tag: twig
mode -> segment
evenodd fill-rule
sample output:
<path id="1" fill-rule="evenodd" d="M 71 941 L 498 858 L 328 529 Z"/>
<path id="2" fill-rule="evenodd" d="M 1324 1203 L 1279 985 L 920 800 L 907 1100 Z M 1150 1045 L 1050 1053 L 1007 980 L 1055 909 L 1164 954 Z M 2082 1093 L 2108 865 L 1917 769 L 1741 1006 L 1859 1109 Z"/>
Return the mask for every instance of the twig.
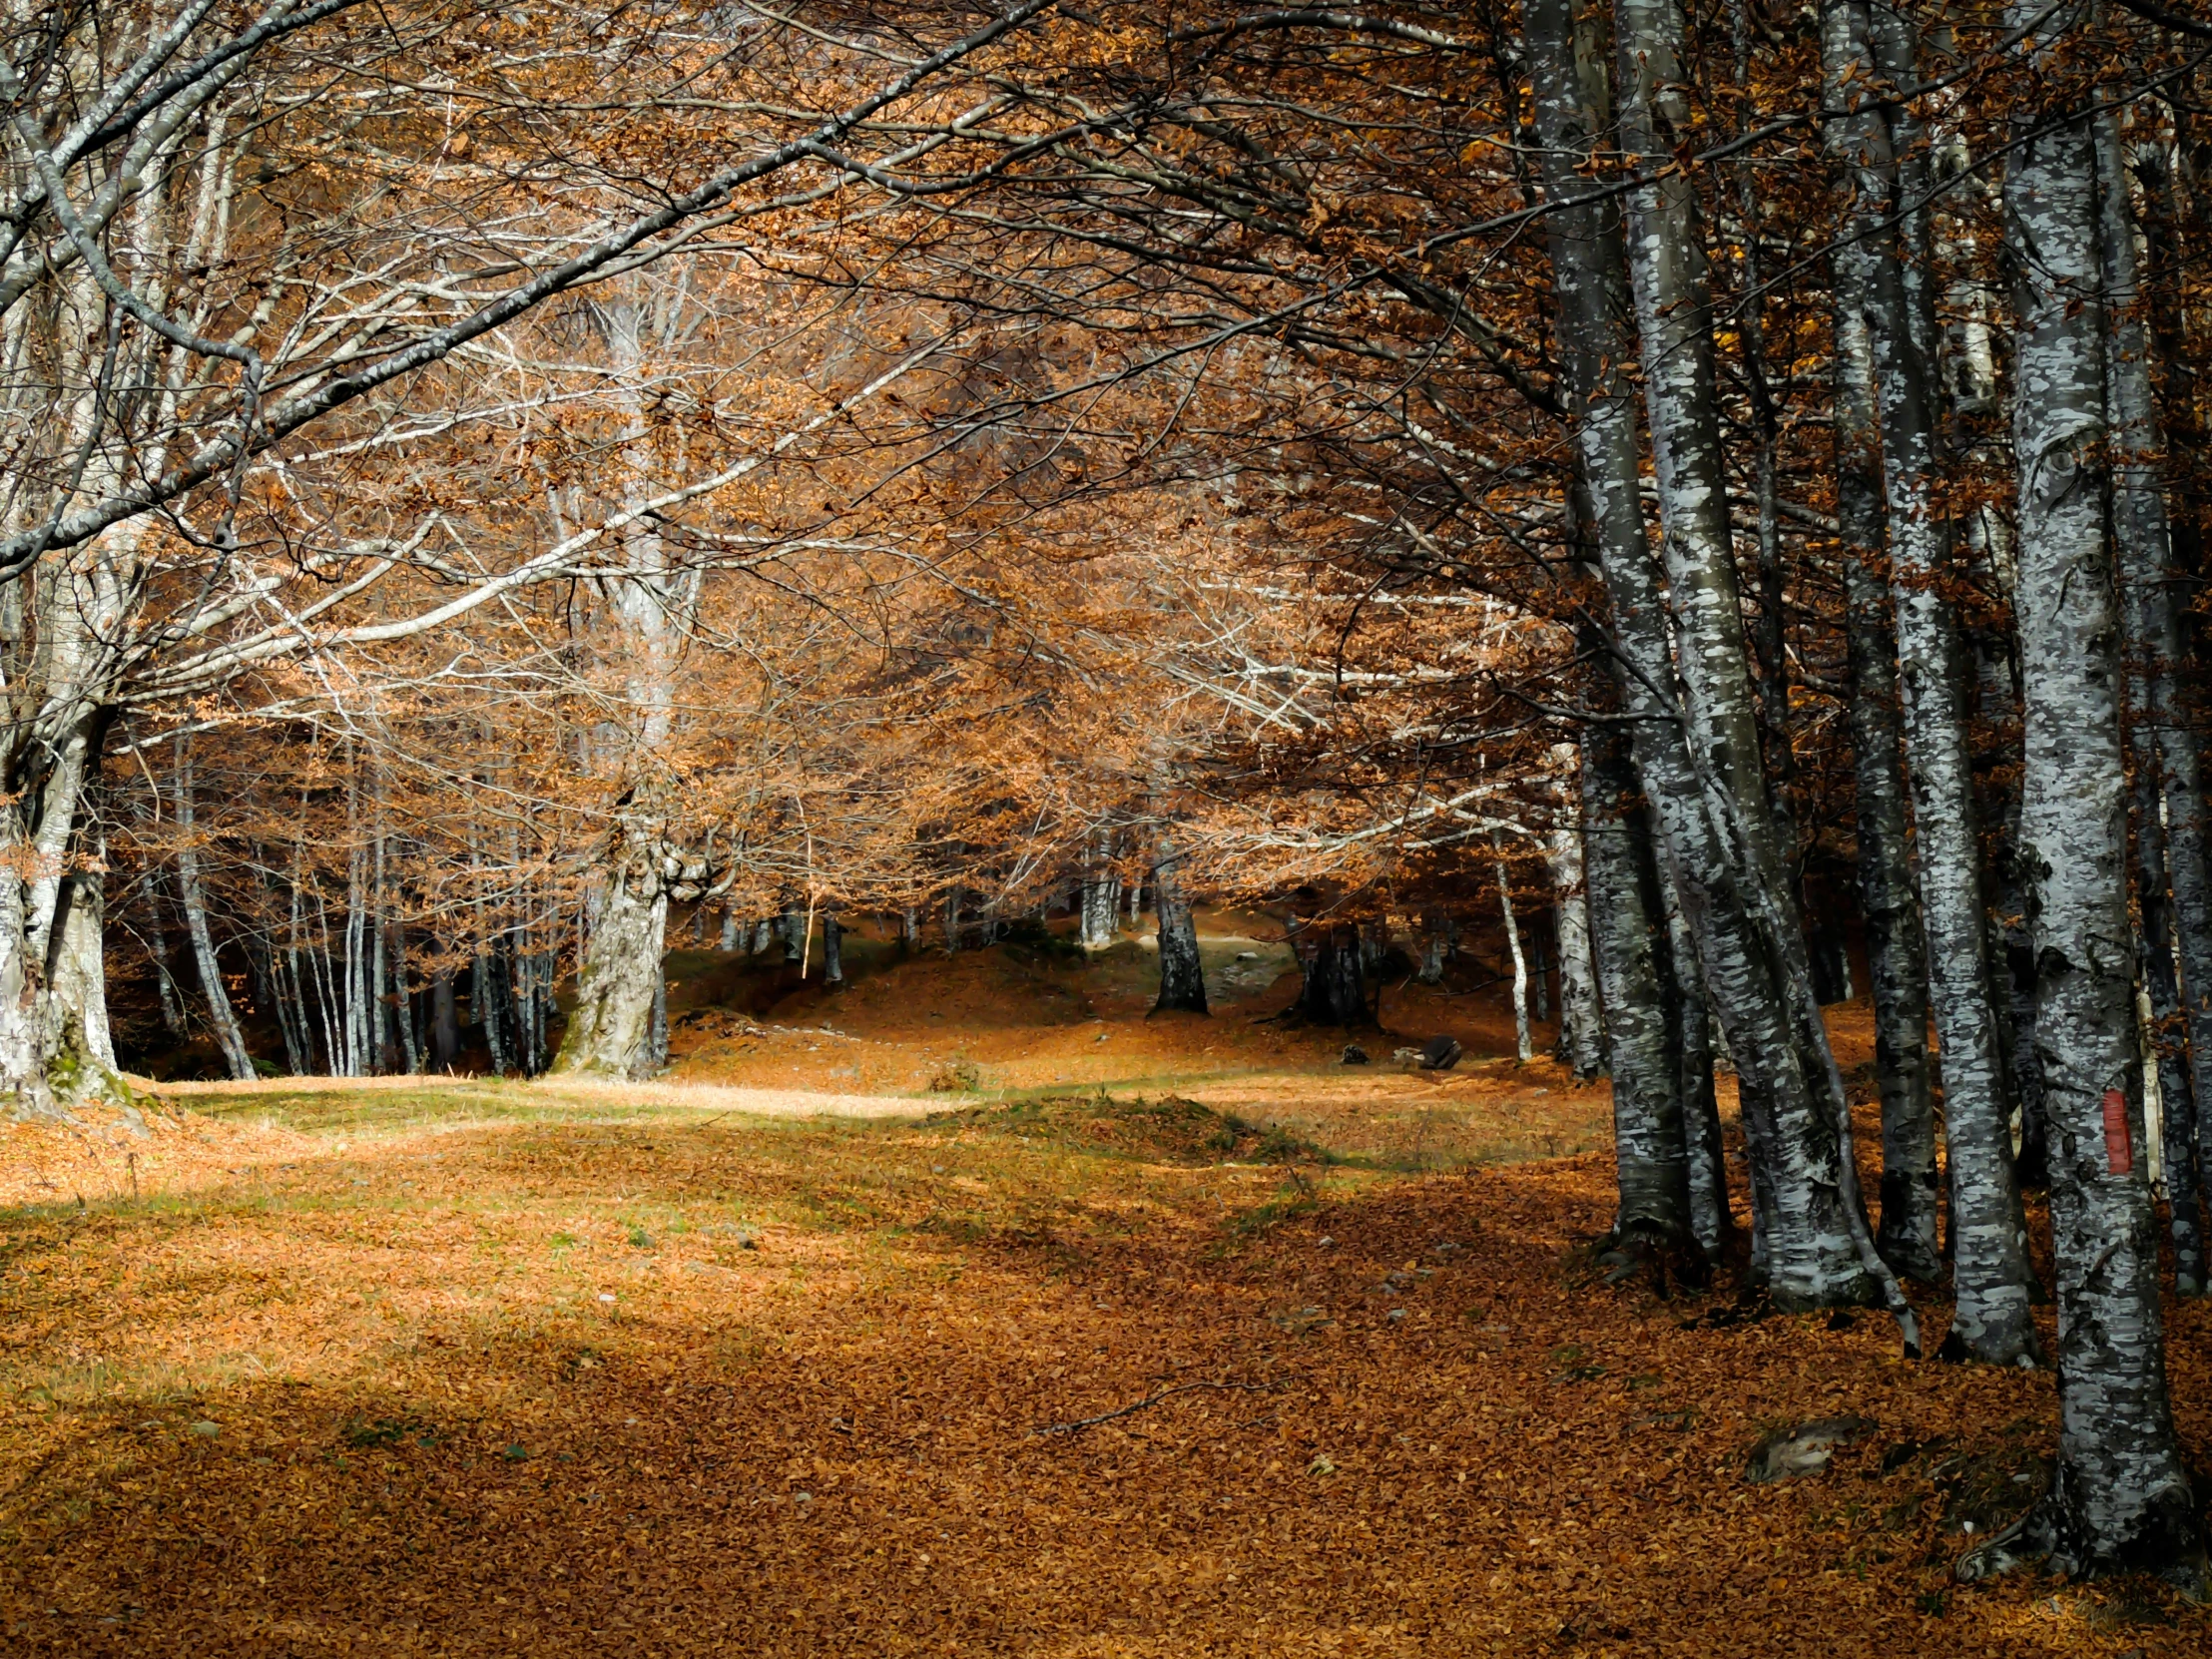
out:
<path id="1" fill-rule="evenodd" d="M 1176 1395 L 1200 1390 L 1278 1392 L 1289 1386 L 1284 1382 L 1245 1382 L 1222 1381 L 1210 1381 L 1184 1383 L 1164 1389 L 1131 1403 L 1091 1417 L 1040 1426 L 1032 1432 L 1041 1435 L 1069 1434 L 1146 1409 Z"/>

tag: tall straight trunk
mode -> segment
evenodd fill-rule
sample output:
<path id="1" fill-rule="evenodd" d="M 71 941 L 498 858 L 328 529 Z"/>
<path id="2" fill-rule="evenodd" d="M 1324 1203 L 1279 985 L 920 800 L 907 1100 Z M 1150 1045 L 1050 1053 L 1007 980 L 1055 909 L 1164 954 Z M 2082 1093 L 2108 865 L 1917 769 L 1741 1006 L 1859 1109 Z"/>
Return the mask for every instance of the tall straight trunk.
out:
<path id="1" fill-rule="evenodd" d="M 290 972 L 291 951 L 278 947 L 273 940 L 268 951 L 268 976 L 272 985 L 272 1005 L 284 1047 L 287 1072 L 293 1076 L 307 1075 L 311 1069 L 311 1045 L 303 1007 Z"/>
<path id="2" fill-rule="evenodd" d="M 822 913 L 824 984 L 832 989 L 842 989 L 844 982 L 841 948 L 843 932 L 835 908 L 825 908 Z"/>
<path id="3" fill-rule="evenodd" d="M 1535 1020 L 1541 1022 L 1549 1019 L 1549 980 L 1550 966 L 1544 946 L 1541 929 L 1532 929 L 1529 941 L 1531 988 L 1530 1009 Z"/>
<path id="4" fill-rule="evenodd" d="M 1512 998 L 1517 1060 L 1524 1065 L 1534 1058 L 1529 1016 L 1529 971 L 1512 902 L 1508 869 L 1498 833 L 1493 831 L 1492 844 L 1496 859 L 1496 879 L 1503 927 L 1512 966 Z"/>
<path id="5" fill-rule="evenodd" d="M 1423 910 L 1420 919 L 1420 957 L 1415 976 L 1418 983 L 1431 986 L 1441 984 L 1449 944 L 1448 921 L 1442 910 L 1431 908 Z"/>
<path id="6" fill-rule="evenodd" d="M 507 999 L 500 982 L 504 964 L 495 939 L 481 942 L 475 961 L 471 991 L 471 1013 L 483 1036 L 492 1073 L 503 1076 L 511 1069 L 506 1014 Z"/>
<path id="7" fill-rule="evenodd" d="M 2107 294 L 2106 401 L 2114 459 L 2112 521 L 2129 665 L 2129 727 L 2134 763 L 2139 910 L 2145 947 L 2144 972 L 2160 1034 L 2164 1167 L 2175 1253 L 2176 1291 L 2195 1296 L 2206 1291 L 2200 1204 L 2204 1172 L 2212 1166 L 2212 870 L 2208 870 L 2202 750 L 2181 681 L 2188 651 L 2174 585 L 2180 580 L 2165 503 L 2157 413 L 2135 232 L 2117 117 L 2107 109 L 2094 121 L 2100 192 L 2100 263 Z M 2185 1020 L 2187 1067 L 2175 1047 Z"/>
<path id="8" fill-rule="evenodd" d="M 179 830 L 177 860 L 180 902 L 189 942 L 210 1011 L 210 1022 L 233 1080 L 253 1080 L 254 1066 L 222 975 L 206 912 L 196 840 L 195 792 L 188 739 L 180 738 L 176 746 L 176 820 Z"/>
<path id="9" fill-rule="evenodd" d="M 1974 797 L 1964 650 L 1952 599 L 1941 590 L 1951 560 L 1950 527 L 1938 498 L 1942 480 L 1940 388 L 1929 238 L 1923 135 L 1888 102 L 1869 97 L 1836 124 L 1852 193 L 1850 225 L 1863 239 L 1858 265 L 1880 408 L 1891 578 L 1933 1009 L 1938 1038 L 1951 1193 L 1954 1320 L 1940 1351 L 1942 1358 L 2033 1365 L 2041 1352 L 2030 1312 L 2036 1289 L 2027 1258 L 2024 1214 L 2014 1172 L 1998 998 L 1990 970 L 1977 804 Z M 1866 0 L 1830 0 L 1824 43 L 1825 72 L 1832 87 L 1876 76 L 1917 80 L 1916 52 L 1896 28 L 1874 26 Z"/>
<path id="10" fill-rule="evenodd" d="M 1836 294 L 1834 428 L 1839 529 L 1842 544 L 1856 795 L 1857 867 L 1866 928 L 1883 1132 L 1883 1166 L 1877 1247 L 1896 1272 L 1929 1283 L 1940 1276 L 1936 1139 L 1927 1040 L 1929 983 L 1909 842 L 1892 601 L 1880 576 L 1884 511 L 1871 356 L 1862 309 L 1864 249 L 1847 241 L 1832 255 Z"/>
<path id="11" fill-rule="evenodd" d="M 397 1045 L 393 1039 L 392 998 L 389 985 L 386 928 L 386 840 L 382 812 L 382 780 L 377 776 L 377 800 L 369 863 L 370 878 L 367 890 L 362 944 L 368 969 L 368 990 L 366 1004 L 369 1026 L 368 1050 L 375 1073 L 388 1074 L 397 1069 Z"/>
<path id="12" fill-rule="evenodd" d="M 736 954 L 741 946 L 739 915 L 734 908 L 725 907 L 720 930 L 718 948 L 724 954 Z"/>
<path id="13" fill-rule="evenodd" d="M 749 944 L 749 953 L 758 957 L 768 952 L 774 942 L 774 929 L 772 919 L 763 916 L 754 923 Z"/>
<path id="14" fill-rule="evenodd" d="M 2154 771 L 2139 760 L 2132 780 L 2135 855 L 2133 866 L 2139 931 L 2137 944 L 2146 1037 L 2153 1053 L 2158 1106 L 2159 1176 L 2168 1198 L 2175 1292 L 2184 1298 L 2203 1295 L 2205 1278 L 2195 1135 L 2195 1105 L 2176 960 L 2167 842 L 2159 812 L 2160 794 Z"/>
<path id="15" fill-rule="evenodd" d="M 370 1075 L 374 1069 L 367 977 L 368 902 L 365 871 L 365 852 L 360 840 L 350 778 L 348 785 L 348 824 L 349 833 L 347 900 L 344 934 L 344 1008 L 347 1059 L 346 1076 Z"/>
<path id="16" fill-rule="evenodd" d="M 907 906 L 901 910 L 899 917 L 899 946 L 904 951 L 910 952 L 919 948 L 920 934 L 920 914 L 917 907 Z"/>
<path id="17" fill-rule="evenodd" d="M 1788 1307 L 1837 1306 L 1884 1297 L 1917 1347 L 1909 1305 L 1875 1252 L 1840 1129 L 1848 1111 L 1811 988 L 1802 930 L 1783 884 L 1764 788 L 1725 504 L 1700 239 L 1685 177 L 1658 178 L 1677 150 L 1680 14 L 1663 0 L 1621 0 L 1619 42 L 1624 88 L 1620 143 L 1653 176 L 1629 196 L 1633 235 L 1625 239 L 1612 198 L 1555 211 L 1549 222 L 1563 368 L 1576 406 L 1578 451 L 1593 509 L 1636 759 L 1739 1070 L 1755 1156 L 1765 1158 L 1774 1211 L 1766 1269 L 1771 1296 Z M 1570 0 L 1525 0 L 1545 192 L 1557 204 L 1587 196 L 1598 139 L 1613 127 L 1594 14 L 1577 15 Z M 1624 239 L 1634 247 L 1634 314 L 1640 321 L 1682 688 L 1641 506 L 1641 472 Z"/>
<path id="18" fill-rule="evenodd" d="M 144 889 L 148 921 L 147 940 L 150 956 L 155 966 L 159 1007 L 165 1031 L 173 1040 L 182 1040 L 187 1032 L 184 1008 L 172 970 L 173 957 L 162 919 L 162 898 L 158 871 L 149 871 Z"/>
<path id="19" fill-rule="evenodd" d="M 944 951 L 948 956 L 957 952 L 960 947 L 961 909 L 962 892 L 958 885 L 954 884 L 946 890 L 943 913 Z"/>
<path id="20" fill-rule="evenodd" d="M 1173 1010 L 1205 1014 L 1209 1010 L 1194 916 L 1181 880 L 1181 853 L 1169 835 L 1160 836 L 1154 868 L 1160 974 L 1158 995 L 1153 1012 Z"/>
<path id="21" fill-rule="evenodd" d="M 1677 1055 L 1687 1155 L 1693 1232 L 1709 1260 L 1719 1260 L 1736 1233 L 1729 1201 L 1726 1158 L 1718 1112 L 1714 1029 L 1695 933 L 1681 908 L 1675 884 L 1665 859 L 1651 858 L 1666 927 L 1666 949 L 1659 959 L 1663 998 L 1671 1023 L 1670 1043 Z M 1764 1279 L 1766 1230 L 1775 1208 L 1770 1173 L 1771 1159 L 1748 1152 L 1753 1119 L 1746 1117 L 1747 1157 L 1753 1201 L 1754 1278 Z"/>
<path id="22" fill-rule="evenodd" d="M 2025 696 L 2021 838 L 2038 894 L 2032 925 L 2051 1155 L 2051 1202 L 2059 1325 L 2059 1459 L 2051 1489 L 2015 1524 L 1957 1563 L 1960 1578 L 1975 1579 L 2025 1560 L 2047 1560 L 2070 1576 L 2114 1569 L 2164 1572 L 2203 1592 L 2205 1549 L 2172 1419 L 2163 1351 L 2158 1240 L 2145 1161 L 2128 898 L 2119 614 L 2107 527 L 2110 493 L 2095 146 L 2089 118 L 2063 111 L 2023 109 L 2004 194 L 2019 282 L 2014 432 L 2019 536 L 2016 610 Z M 2029 26 L 2043 13 L 2020 0 L 2011 20 Z"/>
<path id="23" fill-rule="evenodd" d="M 1669 1006 L 1672 978 L 1670 943 L 1648 824 L 1627 743 L 1615 726 L 1593 726 L 1584 733 L 1580 756 L 1582 864 L 1588 888 L 1589 937 L 1602 999 L 1606 1047 L 1611 1073 L 1618 1206 L 1613 1230 L 1615 1240 L 1669 1251 L 1700 1244 L 1693 1231 L 1689 1148 L 1683 1098 L 1679 1024 Z"/>
<path id="24" fill-rule="evenodd" d="M 459 1056 L 459 1027 L 452 969 L 441 966 L 432 975 L 430 991 L 431 1012 L 430 1023 L 430 1052 L 434 1068 L 442 1072 L 451 1070 Z"/>
<path id="25" fill-rule="evenodd" d="M 1595 963 L 1585 852 L 1585 832 L 1577 814 L 1574 821 L 1553 833 L 1552 859 L 1559 947 L 1559 1006 L 1558 1055 L 1578 1081 L 1593 1078 L 1605 1067 L 1605 1036 L 1600 1020 L 1600 989 Z"/>
<path id="26" fill-rule="evenodd" d="M 793 899 L 787 898 L 782 907 L 779 920 L 779 932 L 784 946 L 784 959 L 786 963 L 802 962 L 806 954 L 809 937 L 808 909 Z"/>
<path id="27" fill-rule="evenodd" d="M 1112 836 L 1110 831 L 1100 831 L 1086 843 L 1091 850 L 1080 889 L 1078 942 L 1085 950 L 1097 950 L 1111 945 L 1115 938 L 1120 888 L 1112 866 Z"/>
<path id="28" fill-rule="evenodd" d="M 402 921 L 393 916 L 387 925 L 391 959 L 391 978 L 394 1015 L 404 1069 L 408 1075 L 419 1074 L 423 1070 L 421 1054 L 416 1041 L 408 974 L 405 926 Z"/>

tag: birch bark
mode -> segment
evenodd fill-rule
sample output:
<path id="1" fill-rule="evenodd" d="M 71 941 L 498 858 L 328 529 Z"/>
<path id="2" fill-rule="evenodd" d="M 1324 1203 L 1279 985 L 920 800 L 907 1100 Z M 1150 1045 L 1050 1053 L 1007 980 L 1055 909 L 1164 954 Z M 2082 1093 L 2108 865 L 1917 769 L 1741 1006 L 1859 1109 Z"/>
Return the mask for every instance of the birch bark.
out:
<path id="1" fill-rule="evenodd" d="M 1610 1061 L 1618 1201 L 1613 1235 L 1617 1241 L 1666 1251 L 1699 1245 L 1692 1230 L 1690 1165 L 1683 1099 L 1679 1024 L 1669 1013 L 1669 944 L 1650 831 L 1627 743 L 1616 728 L 1594 726 L 1585 732 L 1580 752 L 1581 834 L 1589 896 L 1590 938 L 1602 997 L 1607 1055 Z"/>
<path id="2" fill-rule="evenodd" d="M 1903 750 L 1890 594 L 1881 578 L 1883 499 L 1871 356 L 1861 304 L 1864 256 L 1847 238 L 1832 257 L 1836 294 L 1834 423 L 1838 512 L 1843 558 L 1855 773 L 1858 870 L 1870 968 L 1884 1151 L 1878 1248 L 1898 1273 L 1928 1283 L 1939 1278 L 1938 1221 L 1939 1200 L 1935 1117 L 1927 1047 L 1928 979 L 1908 841 Z"/>
<path id="3" fill-rule="evenodd" d="M 1182 854 L 1170 836 L 1159 837 L 1154 872 L 1160 981 L 1154 1012 L 1176 1010 L 1205 1014 L 1209 1010 L 1194 916 L 1181 880 Z"/>
<path id="4" fill-rule="evenodd" d="M 201 883 L 196 833 L 195 795 L 188 740 L 178 739 L 176 751 L 176 813 L 179 830 L 177 860 L 180 899 L 189 941 L 210 1011 L 211 1025 L 233 1080 L 252 1080 L 256 1074 L 221 972 L 217 950 L 210 930 Z"/>
<path id="5" fill-rule="evenodd" d="M 1846 236 L 1859 241 L 1858 272 L 1879 400 L 1891 580 L 1932 1001 L 1938 1036 L 1951 1193 L 1954 1318 L 1940 1357 L 2032 1366 L 2040 1355 L 2030 1310 L 2036 1289 L 2027 1261 L 2024 1214 L 2014 1175 L 1998 1001 L 1990 970 L 1978 816 L 1973 789 L 1963 644 L 1943 582 L 1951 576 L 1950 528 L 1936 497 L 1942 478 L 1941 428 L 1924 135 L 1905 107 L 1874 88 L 1918 83 L 1917 53 L 1901 19 L 1874 20 L 1860 0 L 1836 0 L 1824 16 L 1824 71 L 1834 107 L 1858 109 L 1831 119 L 1831 137 L 1845 164 L 1848 192 Z"/>
<path id="6" fill-rule="evenodd" d="M 1576 796 L 1562 803 L 1563 822 L 1552 833 L 1548 852 L 1557 905 L 1559 948 L 1559 1056 L 1576 1078 L 1588 1081 L 1605 1066 L 1606 1038 L 1600 1020 L 1600 985 L 1596 965 L 1585 843 L 1586 836 L 1579 804 L 1579 774 L 1583 764 L 1578 749 L 1570 757 L 1577 775 Z"/>
<path id="7" fill-rule="evenodd" d="M 2110 491 L 2095 143 L 2085 116 L 2023 107 L 2004 199 L 2019 279 L 2014 430 L 2019 538 L 2016 610 L 2025 697 L 2021 839 L 2037 892 L 2032 928 L 2051 1159 L 2051 1199 L 2059 1324 L 2059 1462 L 2050 1491 L 2018 1522 L 1960 1560 L 1956 1575 L 1970 1581 L 2027 1560 L 2046 1560 L 2070 1575 L 2117 1569 L 2161 1571 L 2203 1593 L 2205 1548 L 2172 1420 L 2163 1351 L 2157 1236 L 2144 1160 L 2126 866 L 2126 791 L 2121 724 L 2120 621 L 2107 525 Z M 2036 51 L 2073 20 L 2021 0 L 2010 13 Z"/>
<path id="8" fill-rule="evenodd" d="M 1501 918 L 1512 967 L 1512 1002 L 1518 1063 L 1526 1065 L 1534 1058 L 1529 1016 L 1528 967 L 1512 902 L 1509 875 L 1498 832 L 1492 831 L 1492 846 L 1496 856 L 1496 880 L 1501 910 Z"/>
<path id="9" fill-rule="evenodd" d="M 2134 763 L 2139 910 L 2145 947 L 2145 975 L 2160 1033 L 2165 1173 L 2176 1258 L 2176 1289 L 2187 1296 L 2206 1290 L 2200 1213 L 2203 1170 L 2212 1167 L 2212 1140 L 2200 1115 L 2212 1100 L 2212 871 L 2207 865 L 2203 756 L 2180 676 L 2189 655 L 2174 587 L 2179 578 L 2165 500 L 2158 421 L 2134 219 L 2117 116 L 2107 109 L 2094 120 L 2099 192 L 2099 254 L 2106 298 L 2106 402 L 2114 462 L 2112 522 L 2128 662 L 2128 724 Z M 2176 1012 L 2186 1023 L 2186 1068 L 2174 1051 Z"/>
<path id="10" fill-rule="evenodd" d="M 1810 987 L 1802 935 L 1782 887 L 1764 790 L 1718 459 L 1711 351 L 1693 207 L 1680 177 L 1648 178 L 1629 195 L 1636 316 L 1641 328 L 1674 616 L 1682 645 L 1681 694 L 1643 517 L 1634 387 L 1627 370 L 1639 344 L 1629 327 L 1621 221 L 1606 201 L 1554 213 L 1549 224 L 1562 357 L 1576 405 L 1578 453 L 1591 498 L 1639 770 L 1699 943 L 1702 966 L 1738 1061 L 1755 1159 L 1766 1159 L 1774 1203 L 1766 1272 L 1771 1296 L 1802 1308 L 1863 1302 L 1880 1293 L 1911 1320 L 1856 1206 L 1855 1175 L 1840 1154 L 1838 1127 L 1846 1110 Z M 1613 126 L 1595 16 L 1565 0 L 1529 0 L 1525 7 L 1545 189 L 1555 203 L 1586 194 L 1599 138 Z M 1621 140 L 1634 165 L 1657 174 L 1677 148 L 1659 129 L 1678 117 L 1680 15 L 1670 4 L 1620 0 Z"/>

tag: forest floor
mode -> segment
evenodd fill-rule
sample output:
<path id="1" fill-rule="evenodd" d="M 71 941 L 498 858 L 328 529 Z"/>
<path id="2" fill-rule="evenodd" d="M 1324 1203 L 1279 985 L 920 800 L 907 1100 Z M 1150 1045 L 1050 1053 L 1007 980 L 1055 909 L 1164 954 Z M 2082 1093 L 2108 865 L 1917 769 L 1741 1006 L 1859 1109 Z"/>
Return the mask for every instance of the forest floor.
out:
<path id="1" fill-rule="evenodd" d="M 1887 1318 L 1793 1318 L 1605 1276 L 1589 1249 L 1608 1221 L 1607 1096 L 1543 1060 L 1517 1067 L 1496 991 L 1391 989 L 1370 1067 L 1339 1064 L 1343 1039 L 1253 1022 L 1288 993 L 1266 945 L 1210 938 L 1216 1017 L 1147 1022 L 1137 946 L 1088 967 L 1043 944 L 905 961 L 859 952 L 852 988 L 830 998 L 713 956 L 680 963 L 673 1080 L 631 1088 L 455 1079 L 172 1086 L 64 1128 L 0 1128 L 0 1650 L 12 1655 L 528 1655 L 2196 1654 L 2212 1646 L 2212 1619 L 2141 1583 L 1952 1585 L 1951 1560 L 2024 1504 L 2046 1475 L 2055 1406 L 2050 1376 L 1903 1363 Z M 2212 1308 L 2169 1310 L 2176 1406 L 2192 1454 L 2212 1444 Z M 1860 1420 L 1820 1473 L 1771 1485 L 1746 1481 L 1746 1457 L 1768 1431 L 1839 1416 Z M 1447 1029 L 1470 1051 L 1454 1073 L 1423 1075 L 1391 1055 Z M 1846 1067 L 1864 1066 L 1864 1009 L 1837 1011 Z"/>

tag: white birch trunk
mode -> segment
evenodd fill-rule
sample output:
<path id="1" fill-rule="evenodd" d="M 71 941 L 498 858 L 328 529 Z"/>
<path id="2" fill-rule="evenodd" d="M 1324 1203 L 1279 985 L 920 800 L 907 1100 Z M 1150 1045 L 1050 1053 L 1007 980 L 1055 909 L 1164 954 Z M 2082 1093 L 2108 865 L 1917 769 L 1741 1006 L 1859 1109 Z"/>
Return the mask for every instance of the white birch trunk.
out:
<path id="1" fill-rule="evenodd" d="M 1503 927 L 1512 966 L 1512 1001 L 1518 1062 L 1525 1065 L 1534 1058 L 1529 1015 L 1529 980 L 1528 967 L 1512 902 L 1508 869 L 1499 837 L 1494 831 L 1491 844 L 1496 855 L 1496 879 Z"/>
<path id="2" fill-rule="evenodd" d="M 2089 119 L 2066 112 L 2029 109 L 2004 193 L 2019 275 L 2014 440 L 2018 469 L 2017 619 L 2025 694 L 2021 841 L 2038 893 L 2032 928 L 2051 1158 L 2051 1217 L 2057 1268 L 2059 1460 L 2051 1490 L 2017 1523 L 1959 1561 L 1956 1573 L 1969 1581 L 2026 1560 L 2045 1560 L 2070 1575 L 2120 1569 L 2162 1571 L 2204 1592 L 2204 1542 L 2172 1421 L 2163 1346 L 2158 1238 L 2143 1151 L 2141 1074 L 2136 1044 L 2126 848 L 2126 790 L 2121 725 L 2120 621 L 2107 525 L 2110 485 L 2095 150 Z M 2012 21 L 2028 26 L 2044 14 L 2023 0 Z"/>

